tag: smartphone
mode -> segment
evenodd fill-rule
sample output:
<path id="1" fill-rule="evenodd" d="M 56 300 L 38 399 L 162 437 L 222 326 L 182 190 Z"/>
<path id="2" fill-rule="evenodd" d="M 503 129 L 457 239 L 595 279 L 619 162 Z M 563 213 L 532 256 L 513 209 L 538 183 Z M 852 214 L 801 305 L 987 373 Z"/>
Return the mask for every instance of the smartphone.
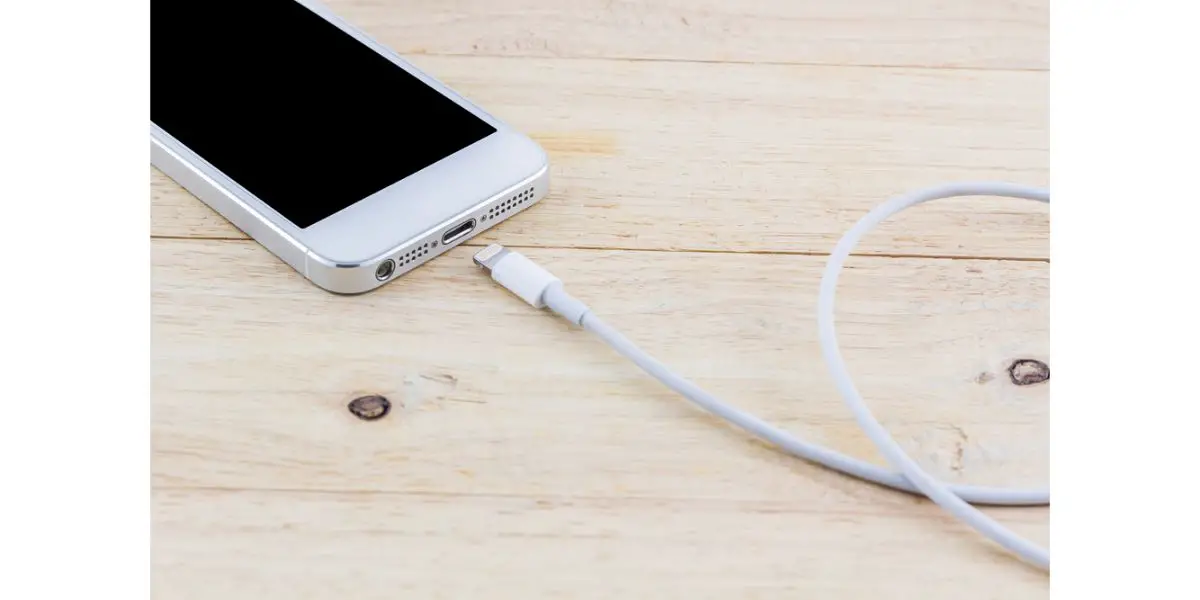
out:
<path id="1" fill-rule="evenodd" d="M 151 163 L 316 285 L 333 293 L 364 293 L 402 275 L 539 201 L 548 190 L 548 159 L 538 144 L 461 97 L 313 0 L 207 0 L 200 2 L 153 0 L 151 8 Z"/>

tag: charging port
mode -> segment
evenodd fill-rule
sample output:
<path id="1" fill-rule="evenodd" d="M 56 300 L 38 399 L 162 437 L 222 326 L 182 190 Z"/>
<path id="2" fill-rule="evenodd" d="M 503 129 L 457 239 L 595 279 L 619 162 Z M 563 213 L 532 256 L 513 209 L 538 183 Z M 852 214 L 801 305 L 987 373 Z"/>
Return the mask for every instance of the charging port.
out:
<path id="1" fill-rule="evenodd" d="M 475 219 L 470 219 L 446 231 L 442 238 L 442 245 L 448 245 L 465 236 L 474 230 L 476 225 Z"/>

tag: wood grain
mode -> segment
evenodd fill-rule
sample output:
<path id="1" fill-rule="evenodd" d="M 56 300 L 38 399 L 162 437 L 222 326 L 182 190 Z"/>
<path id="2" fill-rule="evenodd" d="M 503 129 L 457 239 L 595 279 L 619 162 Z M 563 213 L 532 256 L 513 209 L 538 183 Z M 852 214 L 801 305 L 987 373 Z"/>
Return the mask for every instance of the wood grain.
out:
<path id="1" fill-rule="evenodd" d="M 339 298 L 316 288 L 152 168 L 153 596 L 167 600 L 295 600 L 341 598 L 1018 598 L 1046 596 L 1049 580 L 991 546 L 924 500 L 869 486 L 782 455 L 699 412 L 587 335 L 518 302 L 473 269 L 465 246 L 369 295 Z M 548 0 L 327 0 L 334 10 L 542 144 L 552 156 L 552 191 L 542 204 L 473 241 L 513 244 L 566 278 L 573 292 L 653 354 L 712 391 L 800 435 L 875 462 L 878 457 L 839 401 L 820 356 L 813 317 L 822 259 L 852 222 L 890 195 L 946 180 L 993 179 L 1046 184 L 1047 4 L 1043 1 L 863 0 L 859 2 Z M 873 410 L 922 464 L 947 481 L 1042 486 L 1047 478 L 1049 383 L 1015 386 L 1006 370 L 1018 358 L 1048 361 L 1048 210 L 1019 200 L 969 199 L 930 204 L 895 218 L 867 239 L 843 275 L 838 304 L 839 333 L 850 368 Z M 988 509 L 988 513 L 1042 544 L 1048 541 L 1047 509 Z M 351 399 L 374 393 L 392 400 L 390 415 L 364 422 L 346 410 Z"/>
<path id="2" fill-rule="evenodd" d="M 484 573 L 525 572 L 548 560 L 557 578 L 505 588 L 548 594 L 568 580 L 588 581 L 595 596 L 666 584 L 674 563 L 704 556 L 714 568 L 728 556 L 719 540 L 691 532 L 704 525 L 717 537 L 738 514 L 765 512 L 736 534 L 772 558 L 731 568 L 726 587 L 764 575 L 763 589 L 870 591 L 834 576 L 806 585 L 803 572 L 781 568 L 831 550 L 785 548 L 779 528 L 788 523 L 790 539 L 816 527 L 846 553 L 876 555 L 840 566 L 881 575 L 905 564 L 901 554 L 931 552 L 942 572 L 962 566 L 1013 585 L 1040 587 L 991 548 L 912 498 L 854 482 L 779 454 L 712 421 L 586 336 L 509 298 L 475 270 L 464 247 L 372 295 L 350 298 L 334 297 L 310 286 L 254 243 L 229 241 L 154 240 L 154 474 L 161 535 L 202 544 L 199 549 L 160 550 L 161 579 L 177 589 L 212 569 L 226 573 L 263 552 L 258 560 L 281 569 L 297 539 L 331 539 L 347 525 L 338 515 L 301 525 L 305 535 L 255 523 L 282 505 L 328 515 L 355 514 L 355 532 L 332 552 L 347 569 L 368 539 L 412 553 L 424 537 L 439 538 L 433 557 L 482 538 L 516 549 L 524 536 L 536 538 L 521 557 L 475 549 L 466 554 Z M 867 258 L 856 258 L 845 278 L 838 319 L 847 357 L 878 414 L 926 465 L 947 479 L 1031 486 L 1045 480 L 1047 386 L 1013 387 L 1003 370 L 1014 358 L 1046 358 L 1047 264 L 1032 262 Z M 533 249 L 530 255 L 568 277 L 573 290 L 646 348 L 711 390 L 809 437 L 873 460 L 873 452 L 837 399 L 819 357 L 811 317 L 821 259 L 801 256 Z M 236 589 L 288 596 L 303 588 L 382 593 L 371 585 L 401 584 L 432 598 L 439 578 L 395 574 L 377 579 L 335 575 L 323 568 L 288 584 L 268 582 L 269 568 Z M 377 392 L 401 405 L 378 423 L 356 420 L 345 408 L 349 399 Z M 642 582 L 608 587 L 592 579 L 595 562 L 568 559 L 601 555 Z M 1002 511 L 1000 516 L 1027 534 L 1045 538 L 1044 511 Z M 204 525 L 213 502 L 238 507 L 246 524 Z M 645 567 L 645 537 L 661 535 L 669 559 Z M 419 507 L 402 520 L 388 507 L 370 530 L 361 511 L 397 504 Z M 609 531 L 602 542 L 560 529 L 570 524 Z M 676 515 L 667 529 L 635 532 L 666 514 Z M 573 507 L 552 516 L 538 511 L 539 500 Z M 194 552 L 223 557 L 206 568 L 193 564 Z M 238 557 L 229 544 L 251 544 L 253 554 Z M 414 516 L 425 509 L 444 515 L 429 522 Z M 555 530 L 570 552 L 558 556 Z M 486 578 L 451 587 L 463 593 Z M 946 581 L 941 590 L 969 591 Z M 935 576 L 913 574 L 914 585 Z"/>
<path id="3" fill-rule="evenodd" d="M 978 540 L 940 519 L 932 508 L 909 507 L 908 518 L 831 512 L 788 501 L 757 502 L 626 498 L 621 500 L 541 496 L 465 496 L 210 490 L 160 490 L 153 495 L 157 536 L 154 569 L 155 596 L 168 600 L 199 598 L 312 599 L 609 598 L 791 598 L 1008 599 L 1045 596 L 1045 575 L 1007 564 L 1007 557 L 979 553 Z M 1008 522 L 1045 519 L 1041 510 L 1003 516 Z"/>
<path id="4" fill-rule="evenodd" d="M 524 246 L 827 253 L 850 224 L 887 197 L 933 183 L 969 179 L 998 179 L 1041 185 L 1047 179 L 1046 73 L 974 72 L 889 69 L 453 57 L 419 57 L 416 63 L 543 143 L 552 158 L 552 192 L 540 206 L 480 239 Z M 938 202 L 901 215 L 864 241 L 861 253 L 909 255 L 1048 258 L 1048 210 L 1021 200 L 968 199 Z M 176 237 L 237 237 L 241 234 L 161 174 L 152 173 L 153 234 Z"/>
<path id="5" fill-rule="evenodd" d="M 883 65 L 943 68 L 1042 69 L 1048 68 L 1048 12 L 1045 0 L 968 1 L 946 2 L 935 0 L 857 0 L 850 2 L 755 0 L 579 0 L 555 3 L 544 0 L 421 0 L 398 3 L 375 0 L 329 0 L 329 4 L 348 20 L 402 53 L 489 55 L 530 57 L 653 59 L 662 61 L 759 62 L 846 65 Z"/>

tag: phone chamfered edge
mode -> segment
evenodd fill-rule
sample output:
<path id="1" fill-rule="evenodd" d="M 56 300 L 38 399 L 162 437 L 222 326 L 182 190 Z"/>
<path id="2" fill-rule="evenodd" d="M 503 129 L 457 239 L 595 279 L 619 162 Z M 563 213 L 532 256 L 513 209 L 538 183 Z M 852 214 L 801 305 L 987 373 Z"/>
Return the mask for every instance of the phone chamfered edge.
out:
<path id="1" fill-rule="evenodd" d="M 468 219 L 477 219 L 477 225 L 471 233 L 455 241 L 454 245 L 461 244 L 541 200 L 549 190 L 549 163 L 544 162 L 532 173 L 435 222 L 428 223 L 421 231 L 397 239 L 370 256 L 347 260 L 328 256 L 314 250 L 304 243 L 304 238 L 293 233 L 297 229 L 261 201 L 206 162 L 194 159 L 192 154 L 158 128 L 152 126 L 151 143 L 151 163 L 235 226 L 315 284 L 328 291 L 341 294 L 356 294 L 372 290 L 439 256 L 451 247 L 435 243 L 442 232 Z M 433 243 L 433 247 L 383 282 L 374 276 L 379 263 L 390 260 L 397 262 L 415 247 Z M 484 219 L 492 209 L 503 205 L 523 191 L 527 192 L 526 201 L 492 218 Z"/>

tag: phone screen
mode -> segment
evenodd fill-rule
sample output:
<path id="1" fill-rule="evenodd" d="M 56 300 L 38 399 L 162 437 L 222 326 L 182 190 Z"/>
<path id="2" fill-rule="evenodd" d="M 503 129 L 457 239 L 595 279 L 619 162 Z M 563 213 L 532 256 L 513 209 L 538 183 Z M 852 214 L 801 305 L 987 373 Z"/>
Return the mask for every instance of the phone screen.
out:
<path id="1" fill-rule="evenodd" d="M 300 228 L 306 228 L 496 132 L 495 128 L 295 0 L 206 0 L 202 2 L 156 0 L 151 7 L 151 121 Z"/>

